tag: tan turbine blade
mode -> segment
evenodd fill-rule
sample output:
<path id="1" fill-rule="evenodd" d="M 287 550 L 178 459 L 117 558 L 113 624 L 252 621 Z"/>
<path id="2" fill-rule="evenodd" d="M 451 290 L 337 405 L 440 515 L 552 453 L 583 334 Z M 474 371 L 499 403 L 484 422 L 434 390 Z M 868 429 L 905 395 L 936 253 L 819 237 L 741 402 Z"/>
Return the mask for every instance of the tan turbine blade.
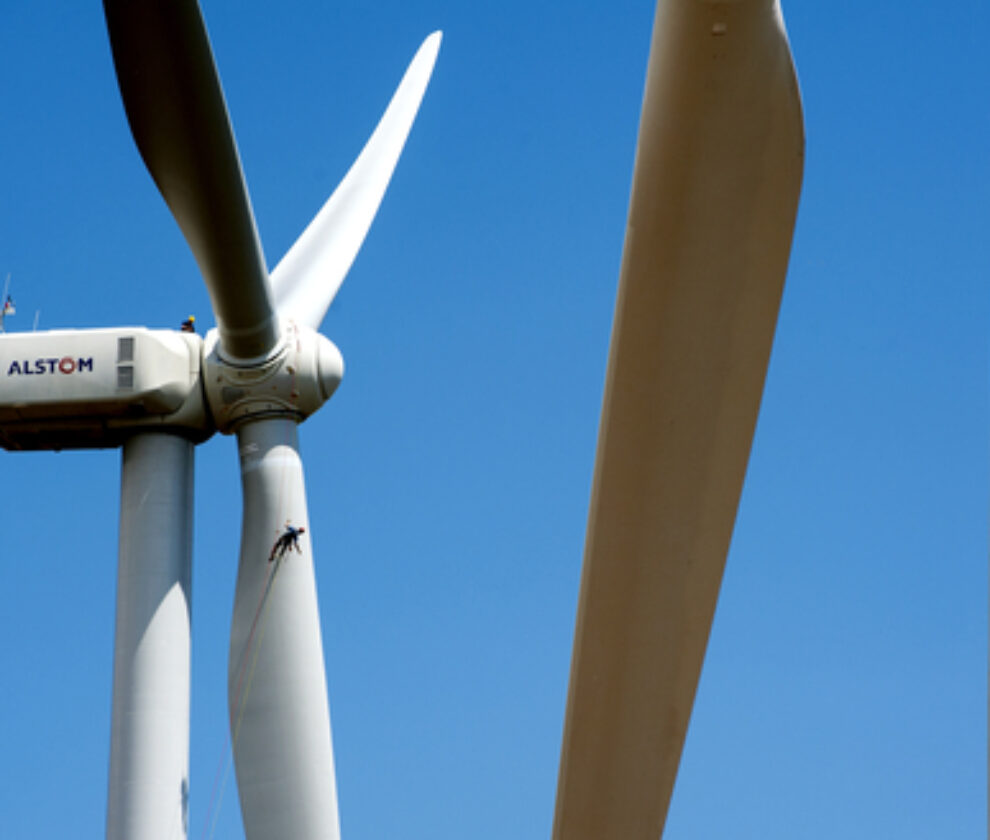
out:
<path id="1" fill-rule="evenodd" d="M 654 25 L 595 467 L 565 725 L 553 837 L 562 840 L 653 840 L 662 833 L 698 682 L 756 422 L 789 255 L 803 168 L 803 129 L 799 93 L 778 4 L 769 0 L 722 1 L 660 0 Z"/>

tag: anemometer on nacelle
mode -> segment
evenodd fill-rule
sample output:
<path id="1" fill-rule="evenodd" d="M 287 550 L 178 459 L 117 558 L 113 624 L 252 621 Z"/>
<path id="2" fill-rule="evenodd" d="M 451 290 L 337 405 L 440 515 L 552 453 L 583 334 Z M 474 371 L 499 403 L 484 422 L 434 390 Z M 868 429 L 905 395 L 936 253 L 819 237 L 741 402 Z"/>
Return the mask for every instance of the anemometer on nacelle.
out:
<path id="1" fill-rule="evenodd" d="M 282 339 L 264 360 L 252 360 L 250 366 L 234 364 L 221 357 L 215 329 L 204 339 L 192 333 L 136 327 L 125 328 L 38 332 L 0 335 L 0 446 L 13 450 L 63 449 L 118 446 L 129 436 L 141 430 L 169 430 L 199 442 L 217 431 L 232 433 L 240 423 L 256 417 L 286 415 L 302 421 L 331 397 L 343 375 L 343 358 L 334 344 L 313 329 L 288 321 L 282 323 Z"/>

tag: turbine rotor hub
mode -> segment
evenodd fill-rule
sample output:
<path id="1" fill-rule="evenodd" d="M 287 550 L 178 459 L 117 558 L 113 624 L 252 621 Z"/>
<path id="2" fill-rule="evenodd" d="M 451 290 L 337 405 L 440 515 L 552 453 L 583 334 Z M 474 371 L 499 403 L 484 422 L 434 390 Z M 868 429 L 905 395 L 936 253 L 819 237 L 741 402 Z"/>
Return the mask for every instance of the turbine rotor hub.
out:
<path id="1" fill-rule="evenodd" d="M 313 413 L 329 399 L 341 381 L 344 369 L 341 353 L 331 341 L 315 331 L 292 320 L 284 320 L 281 325 L 281 340 L 268 356 L 260 360 L 229 360 L 223 356 L 216 330 L 210 330 L 205 339 L 203 368 L 206 397 L 217 428 L 221 433 L 232 434 L 243 421 L 267 416 L 289 416 L 301 421 Z"/>

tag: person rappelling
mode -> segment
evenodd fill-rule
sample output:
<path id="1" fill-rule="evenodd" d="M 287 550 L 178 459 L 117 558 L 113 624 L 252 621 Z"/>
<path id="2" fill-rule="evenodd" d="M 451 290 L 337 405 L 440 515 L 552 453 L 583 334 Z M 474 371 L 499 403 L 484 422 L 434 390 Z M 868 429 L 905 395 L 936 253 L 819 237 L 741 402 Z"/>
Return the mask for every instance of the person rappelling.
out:
<path id="1" fill-rule="evenodd" d="M 267 562 L 271 562 L 277 559 L 281 560 L 287 552 L 294 548 L 298 553 L 302 553 L 299 544 L 299 536 L 305 532 L 305 527 L 301 527 L 297 528 L 287 523 L 285 531 L 278 537 L 273 546 Z"/>

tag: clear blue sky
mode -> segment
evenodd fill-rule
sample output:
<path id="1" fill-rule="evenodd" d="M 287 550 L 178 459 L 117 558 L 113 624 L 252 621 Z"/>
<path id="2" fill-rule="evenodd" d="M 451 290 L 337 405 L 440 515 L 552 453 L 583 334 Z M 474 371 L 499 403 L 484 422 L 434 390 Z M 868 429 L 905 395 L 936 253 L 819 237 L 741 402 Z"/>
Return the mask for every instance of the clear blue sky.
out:
<path id="1" fill-rule="evenodd" d="M 269 264 L 285 252 L 359 152 L 421 39 L 438 27 L 446 32 L 433 80 L 382 210 L 323 328 L 344 352 L 348 374 L 333 401 L 302 427 L 345 839 L 549 837 L 595 436 L 653 9 L 652 0 L 492 5 L 421 0 L 282 4 L 225 1 L 204 4 Z M 666 838 L 971 838 L 986 830 L 988 405 L 990 84 L 984 40 L 990 19 L 986 2 L 932 3 L 785 3 L 805 109 L 808 157 L 796 236 L 756 441 Z M 191 312 L 209 325 L 209 303 L 192 258 L 133 147 L 118 96 L 99 2 L 6 4 L 0 12 L 0 273 L 11 272 L 18 313 L 8 326 L 27 330 L 38 308 L 42 328 L 124 325 L 175 326 Z M 13 838 L 102 836 L 106 798 L 120 456 L 117 452 L 0 456 L 3 486 L 0 732 L 0 835 Z M 200 837 L 226 736 L 226 658 L 240 525 L 240 488 L 233 442 L 219 436 L 197 450 L 190 837 Z M 216 837 L 243 837 L 233 779 L 224 793 Z"/>

